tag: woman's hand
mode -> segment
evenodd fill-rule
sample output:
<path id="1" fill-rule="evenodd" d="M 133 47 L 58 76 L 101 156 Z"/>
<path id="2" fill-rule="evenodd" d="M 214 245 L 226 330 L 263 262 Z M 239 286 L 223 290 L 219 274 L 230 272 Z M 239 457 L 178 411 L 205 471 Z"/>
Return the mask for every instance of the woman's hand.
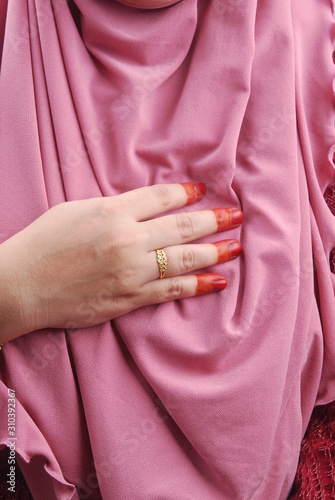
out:
<path id="1" fill-rule="evenodd" d="M 193 240 L 238 226 L 242 221 L 243 216 L 241 210 L 224 208 L 166 215 L 156 218 L 164 213 L 198 201 L 205 195 L 205 186 L 201 184 L 186 183 L 170 185 L 159 185 L 137 189 L 118 196 L 62 203 L 52 208 L 22 231 L 2 244 L 0 248 L 0 269 L 2 285 L 0 293 L 0 343 L 33 330 L 47 327 L 64 328 L 75 328 L 91 326 L 115 318 L 139 307 L 221 290 L 226 287 L 226 280 L 218 274 L 185 274 L 237 257 L 241 249 L 239 241 L 228 239 L 212 244 L 190 244 Z M 168 266 L 164 280 L 160 278 L 155 249 L 164 249 L 168 258 Z"/>

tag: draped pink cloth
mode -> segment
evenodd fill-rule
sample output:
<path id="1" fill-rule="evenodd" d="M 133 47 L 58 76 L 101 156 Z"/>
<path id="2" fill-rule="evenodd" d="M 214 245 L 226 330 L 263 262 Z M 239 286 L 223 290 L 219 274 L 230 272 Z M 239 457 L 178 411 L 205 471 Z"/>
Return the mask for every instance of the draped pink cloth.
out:
<path id="1" fill-rule="evenodd" d="M 161 182 L 204 181 L 209 192 L 198 208 L 241 205 L 245 216 L 243 226 L 226 234 L 243 242 L 243 256 L 216 269 L 228 278 L 228 287 L 223 293 L 145 308 L 95 328 L 34 332 L 5 345 L 0 359 L 0 444 L 7 444 L 7 388 L 16 390 L 16 455 L 35 499 L 44 499 L 178 500 L 285 499 L 290 491 L 298 461 L 300 444 L 314 405 L 335 400 L 335 277 L 329 269 L 329 254 L 335 243 L 335 223 L 322 194 L 334 180 L 333 147 L 334 141 L 333 48 L 334 39 L 333 4 L 330 0 L 186 0 L 167 8 L 147 11 L 131 8 L 112 0 L 75 0 L 80 16 L 76 25 L 67 0 L 7 0 L 0 0 L 0 38 L 4 39 L 0 79 L 0 241 L 6 240 L 52 206 L 63 201 L 118 194 L 137 187 Z M 90 317 L 95 310 L 83 311 L 83 317 Z"/>

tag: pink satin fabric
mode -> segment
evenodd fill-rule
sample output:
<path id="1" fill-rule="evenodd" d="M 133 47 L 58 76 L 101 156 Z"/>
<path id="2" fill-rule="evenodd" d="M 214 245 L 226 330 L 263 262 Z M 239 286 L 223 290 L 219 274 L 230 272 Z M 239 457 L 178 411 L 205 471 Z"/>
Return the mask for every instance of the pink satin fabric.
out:
<path id="1" fill-rule="evenodd" d="M 95 328 L 69 330 L 68 341 L 64 331 L 36 331 L 5 345 L 0 360 L 0 444 L 7 444 L 7 388 L 16 389 L 17 456 L 34 498 L 132 500 L 177 500 L 285 499 L 290 491 L 299 457 L 300 444 L 314 406 L 335 400 L 335 281 L 329 267 L 329 253 L 335 244 L 335 222 L 322 194 L 334 178 L 333 151 L 334 137 L 333 80 L 335 72 L 332 60 L 334 29 L 331 0 L 248 0 L 185 0 L 165 9 L 138 10 L 111 0 L 75 0 L 81 16 L 76 26 L 66 0 L 9 0 L 6 15 L 4 1 L 0 8 L 0 27 L 5 26 L 0 82 L 0 190 L 1 242 L 10 237 L 58 202 L 100 196 L 111 196 L 137 187 L 161 182 L 204 181 L 209 193 L 198 207 L 241 206 L 245 216 L 243 227 L 226 233 L 241 240 L 244 254 L 236 260 L 213 269 L 226 275 L 229 285 L 223 293 L 145 308 Z M 95 310 L 82 310 L 83 317 L 91 317 Z"/>

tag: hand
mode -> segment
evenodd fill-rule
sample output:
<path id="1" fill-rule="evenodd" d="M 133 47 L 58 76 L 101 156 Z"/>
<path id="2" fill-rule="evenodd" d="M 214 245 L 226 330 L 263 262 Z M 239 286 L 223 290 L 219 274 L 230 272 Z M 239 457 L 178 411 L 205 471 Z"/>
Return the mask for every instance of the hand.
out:
<path id="1" fill-rule="evenodd" d="M 240 210 L 223 208 L 193 212 L 170 214 L 155 218 L 165 212 L 177 209 L 201 199 L 205 194 L 205 186 L 201 184 L 185 183 L 186 184 L 159 185 L 137 189 L 118 196 L 62 203 L 52 208 L 19 233 L 2 244 L 0 248 L 0 270 L 2 281 L 0 300 L 1 342 L 36 329 L 47 328 L 75 328 L 91 326 L 111 319 L 143 306 L 222 290 L 226 285 L 226 281 L 222 276 L 212 273 L 193 275 L 188 273 L 237 257 L 242 249 L 238 240 L 227 239 L 213 244 L 188 244 L 194 240 L 221 231 L 237 227 L 242 221 L 243 215 Z M 165 279 L 160 279 L 155 249 L 165 249 L 169 261 Z"/>

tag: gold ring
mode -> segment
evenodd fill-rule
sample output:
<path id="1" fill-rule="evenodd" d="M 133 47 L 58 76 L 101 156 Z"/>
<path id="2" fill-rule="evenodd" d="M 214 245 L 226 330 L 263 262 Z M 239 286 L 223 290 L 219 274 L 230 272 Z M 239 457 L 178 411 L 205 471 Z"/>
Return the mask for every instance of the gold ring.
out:
<path id="1" fill-rule="evenodd" d="M 159 278 L 161 279 L 165 277 L 165 272 L 167 271 L 168 259 L 166 254 L 164 250 L 160 249 L 156 249 L 155 251 L 156 253 L 156 257 L 159 269 L 160 274 Z"/>

